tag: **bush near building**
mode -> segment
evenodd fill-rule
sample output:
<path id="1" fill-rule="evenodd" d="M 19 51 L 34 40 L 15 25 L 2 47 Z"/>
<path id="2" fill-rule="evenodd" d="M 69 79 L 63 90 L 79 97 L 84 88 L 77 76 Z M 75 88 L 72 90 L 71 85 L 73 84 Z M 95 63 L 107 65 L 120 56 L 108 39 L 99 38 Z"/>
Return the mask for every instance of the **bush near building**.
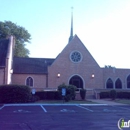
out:
<path id="1" fill-rule="evenodd" d="M 109 91 L 105 92 L 100 92 L 100 98 L 102 99 L 106 98 L 110 98 Z"/>
<path id="2" fill-rule="evenodd" d="M 125 92 L 117 91 L 116 92 L 116 98 L 121 99 L 130 99 L 130 92 L 127 92 L 123 91 Z M 102 99 L 107 98 L 111 98 L 109 93 L 111 92 L 109 91 L 105 91 L 107 92 L 100 92 L 100 98 Z"/>
<path id="3" fill-rule="evenodd" d="M 30 102 L 31 98 L 31 91 L 29 86 L 21 85 L 3 85 L 1 86 L 0 87 L 0 103 L 25 103 Z"/>
<path id="4" fill-rule="evenodd" d="M 74 100 L 76 95 L 75 90 L 76 92 L 77 87 L 73 85 L 68 85 L 62 84 L 58 86 L 58 88 L 60 99 L 64 98 L 64 99 L 66 102 L 70 100 Z M 65 88 L 66 90 L 66 94 L 63 98 L 62 93 L 62 88 Z"/>
<path id="5" fill-rule="evenodd" d="M 39 100 L 59 100 L 60 99 L 59 94 L 59 92 L 57 91 L 39 91 L 35 93 L 35 96 L 39 97 Z"/>
<path id="6" fill-rule="evenodd" d="M 111 90 L 109 93 L 111 99 L 114 100 L 116 99 L 117 94 L 116 90 Z"/>
<path id="7" fill-rule="evenodd" d="M 85 100 L 86 94 L 86 89 L 80 89 L 80 95 L 82 100 Z"/>
<path id="8" fill-rule="evenodd" d="M 58 86 L 58 90 L 56 91 L 39 91 L 35 93 L 36 94 L 32 96 L 36 97 L 35 96 L 40 100 L 62 100 L 64 98 L 65 101 L 74 100 L 76 95 L 75 90 L 76 92 L 76 87 L 72 85 L 68 85 L 62 84 Z M 62 93 L 62 88 L 65 88 L 66 90 L 66 94 L 63 98 Z"/>

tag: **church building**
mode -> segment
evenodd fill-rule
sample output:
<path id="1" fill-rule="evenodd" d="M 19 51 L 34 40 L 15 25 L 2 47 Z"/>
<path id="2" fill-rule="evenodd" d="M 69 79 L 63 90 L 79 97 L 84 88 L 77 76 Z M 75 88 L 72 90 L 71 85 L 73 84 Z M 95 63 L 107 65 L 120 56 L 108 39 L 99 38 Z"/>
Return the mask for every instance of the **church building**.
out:
<path id="1" fill-rule="evenodd" d="M 101 68 L 93 57 L 92 55 L 77 35 L 73 35 L 73 18 L 71 18 L 71 28 L 70 35 L 68 43 L 55 59 L 53 58 L 31 58 L 13 57 L 13 52 L 15 44 L 15 41 L 12 35 L 10 37 L 6 39 L 0 40 L 0 85 L 7 84 L 16 84 L 27 85 L 34 90 L 38 91 L 45 90 L 56 90 L 59 85 L 63 83 L 67 84 L 71 84 L 76 86 L 79 89 L 83 88 L 90 92 L 92 96 L 93 95 L 95 91 L 100 90 L 112 89 L 129 90 L 130 88 L 130 69 L 119 69 L 114 67 L 108 66 L 103 67 L 105 68 Z"/>

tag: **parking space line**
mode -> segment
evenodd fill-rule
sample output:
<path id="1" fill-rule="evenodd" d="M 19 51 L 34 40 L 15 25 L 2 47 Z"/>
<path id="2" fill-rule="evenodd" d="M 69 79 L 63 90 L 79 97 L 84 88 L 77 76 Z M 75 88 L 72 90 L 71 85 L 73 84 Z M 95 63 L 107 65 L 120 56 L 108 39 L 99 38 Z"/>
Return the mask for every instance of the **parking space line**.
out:
<path id="1" fill-rule="evenodd" d="M 0 107 L 0 111 L 1 110 L 6 106 L 2 105 L 4 106 Z"/>
<path id="2" fill-rule="evenodd" d="M 47 110 L 41 105 L 40 105 L 44 112 L 47 112 Z"/>
<path id="3" fill-rule="evenodd" d="M 76 106 L 89 111 L 92 112 L 94 111 L 85 107 L 79 106 L 81 105 L 76 105 Z"/>
<path id="4" fill-rule="evenodd" d="M 124 109 L 126 110 L 130 110 L 129 108 L 120 107 L 114 106 L 113 107 Z"/>

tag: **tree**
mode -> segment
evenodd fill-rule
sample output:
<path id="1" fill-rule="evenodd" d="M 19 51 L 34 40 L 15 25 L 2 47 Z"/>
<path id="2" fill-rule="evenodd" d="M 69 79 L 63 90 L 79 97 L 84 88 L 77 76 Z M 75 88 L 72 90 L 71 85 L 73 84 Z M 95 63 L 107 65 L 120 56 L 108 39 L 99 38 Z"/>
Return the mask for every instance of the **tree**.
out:
<path id="1" fill-rule="evenodd" d="M 21 57 L 28 57 L 29 53 L 29 51 L 25 46 L 27 45 L 24 43 L 29 43 L 31 38 L 31 36 L 25 28 L 14 23 L 10 21 L 1 22 L 0 20 L 0 39 L 6 38 L 8 35 L 12 35 L 15 36 L 15 49 L 14 56 Z"/>

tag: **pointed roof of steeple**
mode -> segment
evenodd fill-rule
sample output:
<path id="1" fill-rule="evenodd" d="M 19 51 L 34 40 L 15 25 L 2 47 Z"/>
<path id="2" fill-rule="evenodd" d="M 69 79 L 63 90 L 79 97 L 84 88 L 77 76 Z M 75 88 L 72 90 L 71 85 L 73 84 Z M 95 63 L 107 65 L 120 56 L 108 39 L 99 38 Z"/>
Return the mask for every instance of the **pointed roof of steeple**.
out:
<path id="1" fill-rule="evenodd" d="M 73 6 L 71 9 L 71 28 L 70 32 L 69 43 L 73 38 Z"/>

